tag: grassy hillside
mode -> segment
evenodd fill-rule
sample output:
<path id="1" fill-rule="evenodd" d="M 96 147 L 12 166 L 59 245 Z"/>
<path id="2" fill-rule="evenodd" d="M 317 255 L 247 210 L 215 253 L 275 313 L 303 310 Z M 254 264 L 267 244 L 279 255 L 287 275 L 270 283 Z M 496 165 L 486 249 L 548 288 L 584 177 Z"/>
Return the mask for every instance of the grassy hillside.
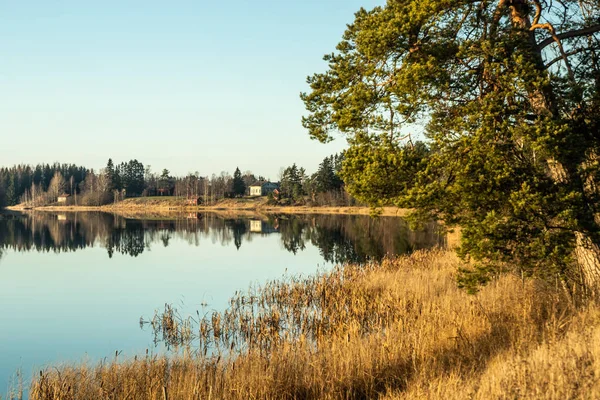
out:
<path id="1" fill-rule="evenodd" d="M 452 252 L 429 251 L 366 266 L 347 265 L 331 272 L 301 279 L 274 282 L 233 297 L 228 312 L 206 316 L 199 324 L 178 320 L 169 309 L 154 320 L 155 333 L 172 344 L 186 344 L 188 338 L 199 336 L 194 341 L 195 355 L 175 358 L 149 357 L 90 365 L 67 365 L 44 370 L 32 384 L 31 399 L 165 399 L 249 399 L 304 399 L 315 398 L 338 399 L 492 399 L 538 398 L 549 399 L 582 398 L 600 398 L 600 307 L 596 302 L 575 300 L 553 285 L 534 280 L 523 281 L 513 276 L 502 276 L 473 297 L 456 288 L 455 275 L 459 262 Z M 216 346 L 221 350 L 213 357 L 203 355 L 203 349 Z"/>

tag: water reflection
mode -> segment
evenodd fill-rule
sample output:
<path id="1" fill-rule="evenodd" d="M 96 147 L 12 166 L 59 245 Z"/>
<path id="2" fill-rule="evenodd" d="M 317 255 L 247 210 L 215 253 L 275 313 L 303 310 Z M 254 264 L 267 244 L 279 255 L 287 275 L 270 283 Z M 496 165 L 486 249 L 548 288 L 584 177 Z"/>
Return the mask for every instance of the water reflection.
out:
<path id="1" fill-rule="evenodd" d="M 91 246 L 99 246 L 106 249 L 109 258 L 118 253 L 136 257 L 156 245 L 169 246 L 170 240 L 176 237 L 196 246 L 206 240 L 239 249 L 257 235 L 279 235 L 282 247 L 295 255 L 306 249 L 308 243 L 318 247 L 324 260 L 331 263 L 362 262 L 370 258 L 379 259 L 388 254 L 403 254 L 416 249 L 445 245 L 445 238 L 439 234 L 435 224 L 429 224 L 422 232 L 411 231 L 403 219 L 390 217 L 371 218 L 367 216 L 313 215 L 266 215 L 249 218 L 233 218 L 211 213 L 204 213 L 167 216 L 132 218 L 106 213 L 46 213 L 8 214 L 0 216 L 0 257 L 4 248 L 19 251 L 58 252 L 76 251 Z"/>

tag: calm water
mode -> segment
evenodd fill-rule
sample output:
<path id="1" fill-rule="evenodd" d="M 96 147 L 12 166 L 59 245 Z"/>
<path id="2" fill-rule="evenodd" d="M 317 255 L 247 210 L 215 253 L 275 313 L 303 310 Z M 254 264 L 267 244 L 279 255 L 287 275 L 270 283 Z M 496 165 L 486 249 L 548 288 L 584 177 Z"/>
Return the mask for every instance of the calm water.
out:
<path id="1" fill-rule="evenodd" d="M 32 373 L 52 364 L 70 361 L 95 361 L 122 351 L 124 356 L 162 351 L 153 346 L 151 332 L 139 328 L 140 317 L 151 317 L 156 309 L 163 309 L 165 303 L 173 303 L 184 314 L 225 308 L 228 299 L 236 290 L 288 274 L 309 274 L 344 261 L 363 262 L 371 258 L 379 259 L 387 254 L 401 254 L 416 249 L 445 244 L 432 224 L 422 232 L 411 232 L 402 219 L 385 217 L 374 219 L 364 216 L 275 216 L 231 219 L 212 214 L 194 214 L 166 217 L 127 218 L 105 213 L 80 213 L 60 214 L 40 213 L 36 214 L 0 214 L 0 395 L 4 396 L 16 370 L 22 369 L 26 387 Z"/>

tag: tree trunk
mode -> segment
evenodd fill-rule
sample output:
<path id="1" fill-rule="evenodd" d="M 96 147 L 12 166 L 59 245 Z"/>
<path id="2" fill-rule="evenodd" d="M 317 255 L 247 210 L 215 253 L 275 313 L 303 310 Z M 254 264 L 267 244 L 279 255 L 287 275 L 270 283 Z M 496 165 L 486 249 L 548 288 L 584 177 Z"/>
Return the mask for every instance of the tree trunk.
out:
<path id="1" fill-rule="evenodd" d="M 580 232 L 575 233 L 576 239 L 576 246 L 574 252 L 575 258 L 581 273 L 582 283 L 586 291 L 595 294 L 600 294 L 600 246 L 596 243 L 588 236 Z"/>

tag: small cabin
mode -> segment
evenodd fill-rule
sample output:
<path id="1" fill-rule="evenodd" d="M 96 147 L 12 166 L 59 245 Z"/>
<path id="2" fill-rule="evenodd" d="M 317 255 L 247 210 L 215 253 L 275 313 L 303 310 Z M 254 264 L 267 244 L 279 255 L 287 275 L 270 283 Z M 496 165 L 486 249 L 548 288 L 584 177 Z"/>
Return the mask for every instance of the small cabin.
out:
<path id="1" fill-rule="evenodd" d="M 202 204 L 202 200 L 201 197 L 191 197 L 186 199 L 186 205 L 192 206 L 196 206 Z"/>
<path id="2" fill-rule="evenodd" d="M 70 196 L 70 194 L 63 194 L 57 197 L 59 198 L 57 199 L 58 203 L 65 204 L 67 204 L 69 200 Z"/>
<path id="3" fill-rule="evenodd" d="M 274 190 L 279 188 L 279 184 L 271 182 L 262 182 L 264 183 L 260 183 L 250 186 L 249 188 L 249 192 L 250 196 L 266 196 L 266 195 Z"/>

